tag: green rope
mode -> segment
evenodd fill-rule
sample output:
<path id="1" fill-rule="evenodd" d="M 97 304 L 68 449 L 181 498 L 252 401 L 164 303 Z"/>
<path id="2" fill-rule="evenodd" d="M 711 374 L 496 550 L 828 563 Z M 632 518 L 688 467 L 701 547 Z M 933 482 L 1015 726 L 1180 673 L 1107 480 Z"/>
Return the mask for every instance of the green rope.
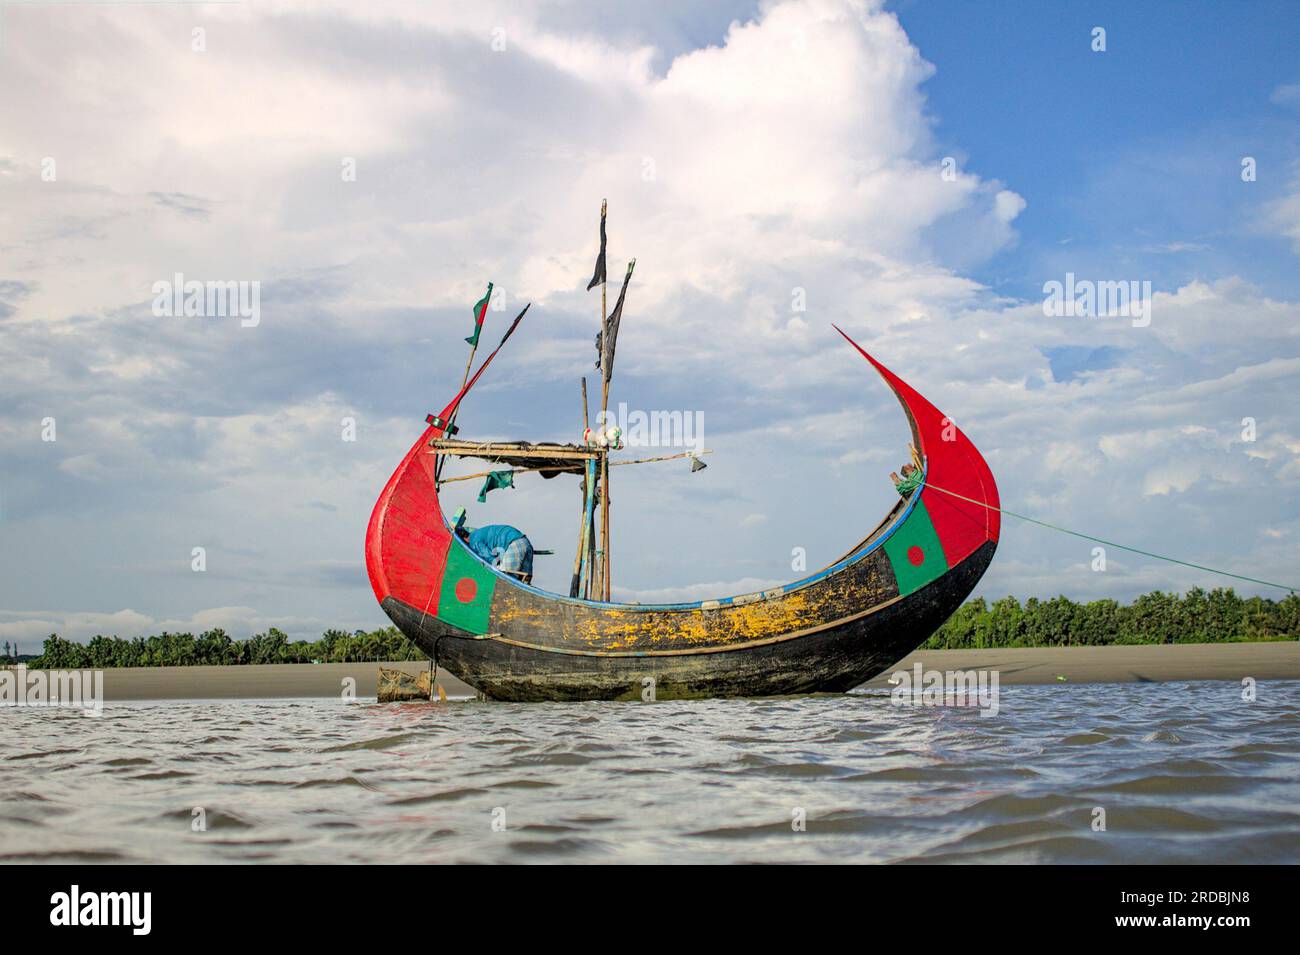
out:
<path id="1" fill-rule="evenodd" d="M 1016 518 L 1070 535 L 1126 551 L 1228 577 L 1287 590 L 1294 594 L 1298 588 L 1279 583 L 1237 574 L 1214 568 L 1189 562 L 1114 542 L 1062 527 L 970 498 L 927 482 L 925 486 L 976 505 Z"/>

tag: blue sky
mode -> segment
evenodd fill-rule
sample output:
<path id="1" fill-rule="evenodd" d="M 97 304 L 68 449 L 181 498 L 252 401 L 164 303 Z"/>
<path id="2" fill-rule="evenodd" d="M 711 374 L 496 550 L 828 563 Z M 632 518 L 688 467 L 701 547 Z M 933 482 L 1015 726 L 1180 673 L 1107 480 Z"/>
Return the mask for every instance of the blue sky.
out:
<path id="1" fill-rule="evenodd" d="M 970 274 L 1000 291 L 1023 296 L 1035 294 L 1037 270 L 1058 258 L 1063 243 L 1087 261 L 1139 263 L 1161 285 L 1229 271 L 1293 296 L 1300 288 L 1294 253 L 1274 235 L 1255 235 L 1250 224 L 1261 207 L 1285 194 L 1295 177 L 1300 144 L 1295 100 L 1288 106 L 1270 100 L 1280 85 L 1300 83 L 1300 19 L 1294 4 L 1186 2 L 1049 4 L 1013 0 L 987 5 L 974 17 L 968 3 L 904 0 L 887 5 L 937 72 L 925 85 L 939 146 L 974 171 L 1010 182 L 1030 203 L 1017 222 L 1019 242 Z M 1157 261 L 1143 250 L 1163 241 L 1195 247 Z M 1248 154 L 1258 159 L 1259 181 L 1248 185 L 1240 182 L 1240 160 Z M 1106 52 L 1091 50 L 1092 29 L 1106 29 Z"/>
<path id="2" fill-rule="evenodd" d="M 829 327 L 837 323 L 960 423 L 989 459 L 1008 507 L 1101 536 L 1267 579 L 1300 578 L 1300 430 L 1293 407 L 1300 376 L 1300 21 L 1287 4 L 1002 4 L 794 0 L 778 3 L 615 3 L 598 16 L 578 3 L 296 3 L 185 8 L 151 5 L 4 8 L 0 110 L 0 637 L 34 643 L 53 630 L 76 638 L 222 626 L 238 636 L 277 625 L 296 636 L 385 623 L 365 580 L 361 546 L 369 510 L 393 466 L 461 379 L 470 307 L 491 279 L 504 296 L 484 335 L 492 342 L 525 300 L 533 311 L 463 410 L 467 434 L 577 440 L 579 379 L 591 369 L 596 297 L 587 293 L 600 199 L 609 198 L 611 275 L 638 257 L 621 335 L 613 402 L 703 415 L 710 468 L 695 475 L 673 464 L 620 469 L 614 535 L 615 595 L 657 601 L 741 592 L 799 577 L 791 553 L 805 549 L 809 568 L 835 560 L 887 511 L 908 432 L 889 393 Z M 1116 553 L 1098 573 L 1088 544 L 1010 521 L 981 595 L 1114 597 L 1221 582 L 1206 574 Z M 470 482 L 448 487 L 447 506 L 469 505 L 472 523 L 514 522 L 561 555 L 538 564 L 541 586 L 564 587 L 577 514 L 574 487 L 527 478 L 478 506 Z M 155 315 L 151 286 L 180 272 L 193 279 L 260 282 L 262 321 Z M 1043 285 L 1066 278 L 1151 283 L 1151 320 L 1045 317 Z M 1241 181 L 1241 157 L 1256 158 L 1257 182 Z M 1092 27 L 1106 28 L 1106 52 L 1090 50 Z M 206 548 L 207 570 L 192 571 L 192 548 Z M 357 441 L 341 441 L 342 419 L 356 420 Z M 57 420 L 57 441 L 41 440 L 44 419 Z"/>

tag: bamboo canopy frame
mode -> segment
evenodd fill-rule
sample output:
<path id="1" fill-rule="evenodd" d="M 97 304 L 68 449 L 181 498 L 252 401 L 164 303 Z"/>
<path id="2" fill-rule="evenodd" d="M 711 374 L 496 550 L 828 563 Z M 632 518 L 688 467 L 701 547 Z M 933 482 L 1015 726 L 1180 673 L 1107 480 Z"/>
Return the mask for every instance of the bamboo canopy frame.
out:
<path id="1" fill-rule="evenodd" d="M 608 463 L 610 467 L 659 462 L 712 454 L 712 449 L 703 449 L 699 451 L 687 451 L 673 454 L 620 461 L 612 461 Z M 441 483 L 445 484 L 487 477 L 496 471 L 483 471 L 474 473 L 444 478 Z M 529 467 L 513 468 L 510 473 L 515 474 L 543 472 L 554 468 L 540 467 Z M 582 473 L 574 471 L 572 473 Z"/>
<path id="2" fill-rule="evenodd" d="M 430 443 L 439 455 L 475 457 L 491 460 L 518 458 L 522 459 L 531 458 L 570 461 L 596 460 L 599 456 L 599 449 L 589 449 L 569 444 L 510 442 L 478 442 L 448 439 L 436 439 Z M 544 471 L 548 468 L 537 468 Z"/>

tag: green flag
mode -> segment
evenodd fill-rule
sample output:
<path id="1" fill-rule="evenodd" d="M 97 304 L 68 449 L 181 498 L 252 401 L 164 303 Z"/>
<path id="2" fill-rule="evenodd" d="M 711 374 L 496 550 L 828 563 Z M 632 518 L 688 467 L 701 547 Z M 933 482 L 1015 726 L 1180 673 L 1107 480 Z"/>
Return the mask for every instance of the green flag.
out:
<path id="1" fill-rule="evenodd" d="M 464 340 L 473 347 L 477 346 L 479 337 L 484 321 L 488 305 L 491 299 L 493 285 L 490 281 L 484 297 L 476 303 L 473 309 L 475 321 L 475 327 L 472 335 Z"/>
<path id="2" fill-rule="evenodd" d="M 906 596 L 936 579 L 949 569 L 947 561 L 923 498 L 915 501 L 912 511 L 905 520 L 883 544 L 883 548 L 896 576 L 900 596 Z"/>
<path id="3" fill-rule="evenodd" d="M 491 491 L 500 488 L 513 487 L 513 471 L 509 470 L 489 472 L 477 498 L 479 503 L 486 503 L 487 494 Z"/>
<path id="4" fill-rule="evenodd" d="M 495 577 L 491 570 L 458 541 L 449 539 L 445 566 L 441 582 L 436 614 L 439 619 L 472 634 L 484 634 L 488 632 L 495 586 Z"/>

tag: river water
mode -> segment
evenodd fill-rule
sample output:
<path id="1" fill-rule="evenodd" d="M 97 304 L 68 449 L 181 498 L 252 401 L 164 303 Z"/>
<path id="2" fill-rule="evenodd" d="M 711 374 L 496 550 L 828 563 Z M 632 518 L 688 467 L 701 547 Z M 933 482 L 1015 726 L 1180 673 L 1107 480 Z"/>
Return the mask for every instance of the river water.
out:
<path id="1" fill-rule="evenodd" d="M 1004 687 L 995 717 L 968 707 L 894 707 L 886 691 L 759 700 L 648 703 L 518 704 L 464 702 L 393 705 L 319 700 L 111 703 L 94 719 L 72 709 L 0 709 L 0 861 L 249 862 L 1300 862 L 1300 681 L 1260 682 L 1256 702 L 1244 702 L 1240 684 L 1222 682 Z"/>

